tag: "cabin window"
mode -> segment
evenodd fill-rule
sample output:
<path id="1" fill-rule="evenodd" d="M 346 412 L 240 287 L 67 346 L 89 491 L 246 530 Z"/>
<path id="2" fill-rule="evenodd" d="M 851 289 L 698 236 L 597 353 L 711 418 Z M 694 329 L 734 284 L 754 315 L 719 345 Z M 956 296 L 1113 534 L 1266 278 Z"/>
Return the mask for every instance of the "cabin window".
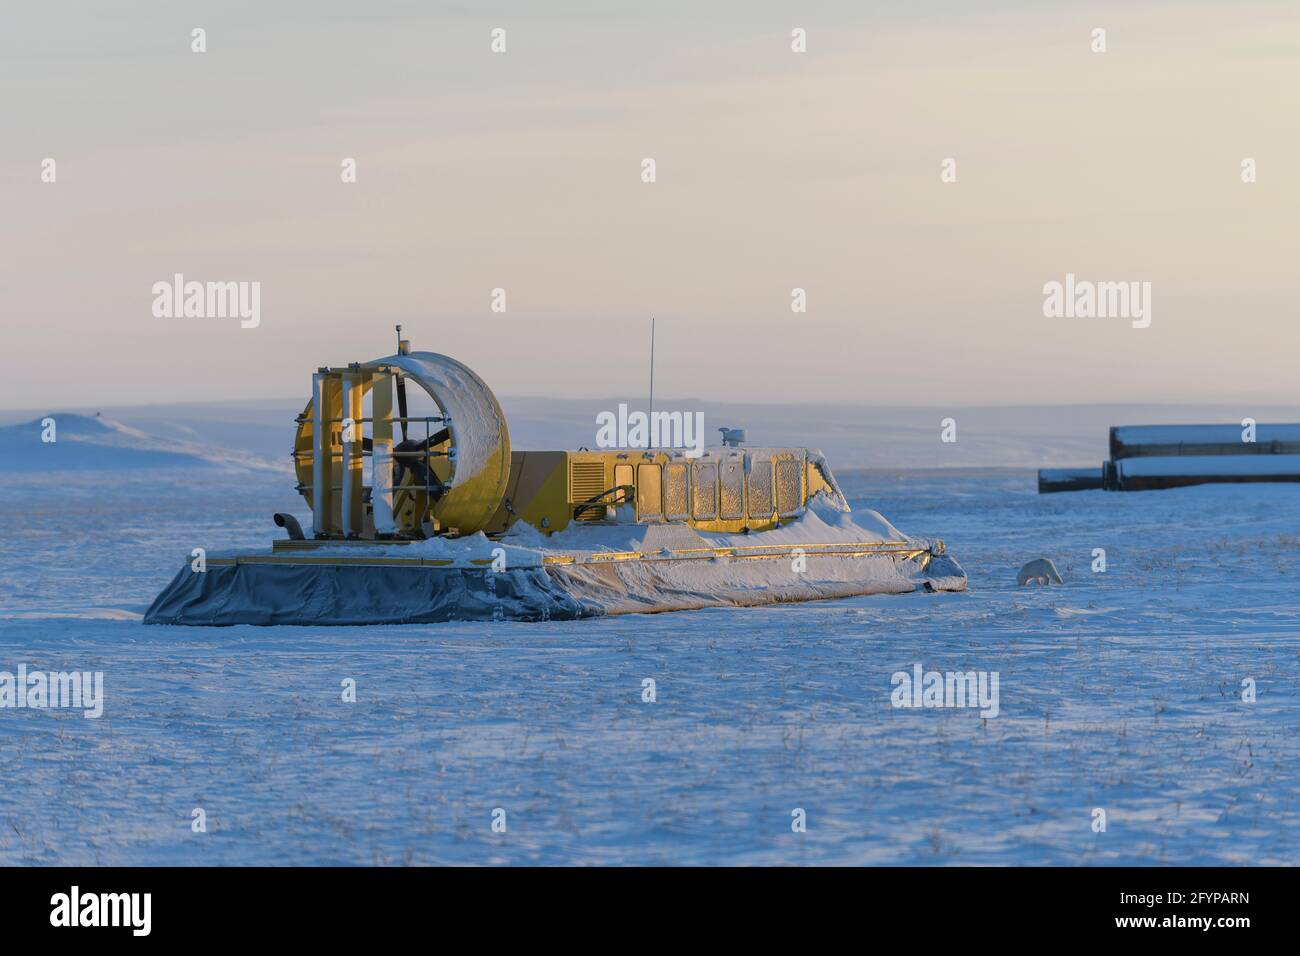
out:
<path id="1" fill-rule="evenodd" d="M 772 477 L 772 463 L 770 459 L 751 459 L 747 483 L 748 489 L 748 513 L 751 519 L 770 520 L 774 512 Z"/>
<path id="2" fill-rule="evenodd" d="M 629 464 L 616 464 L 614 468 L 614 485 L 619 488 L 633 485 L 633 466 Z M 619 504 L 627 502 L 630 498 L 626 491 L 619 490 L 612 496 L 614 503 Z"/>
<path id="3" fill-rule="evenodd" d="M 664 469 L 664 505 L 666 517 L 670 520 L 686 520 L 689 516 L 687 465 L 683 462 L 669 462 Z"/>
<path id="4" fill-rule="evenodd" d="M 692 511 L 695 519 L 715 519 L 717 515 L 717 502 L 718 468 L 716 462 L 697 462 L 693 464 L 692 485 Z"/>
<path id="5" fill-rule="evenodd" d="M 737 458 L 723 461 L 720 465 L 720 516 L 724 519 L 740 519 L 744 517 L 744 474 L 742 461 Z"/>
<path id="6" fill-rule="evenodd" d="M 660 466 L 656 464 L 640 464 L 637 469 L 637 479 L 636 484 L 637 492 L 636 501 L 639 516 L 657 518 L 662 515 L 662 495 Z"/>
<path id="7" fill-rule="evenodd" d="M 775 462 L 777 510 L 781 516 L 787 517 L 797 513 L 803 505 L 802 462 L 795 460 L 780 460 Z"/>

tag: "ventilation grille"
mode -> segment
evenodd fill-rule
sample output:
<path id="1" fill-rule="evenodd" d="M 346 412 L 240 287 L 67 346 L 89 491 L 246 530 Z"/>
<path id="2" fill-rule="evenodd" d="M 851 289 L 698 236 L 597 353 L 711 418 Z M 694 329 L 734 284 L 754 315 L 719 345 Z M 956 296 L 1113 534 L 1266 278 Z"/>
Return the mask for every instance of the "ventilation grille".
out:
<path id="1" fill-rule="evenodd" d="M 600 461 L 572 461 L 570 465 L 569 482 L 569 499 L 575 505 L 584 503 L 606 491 L 610 487 L 606 484 L 604 463 Z M 579 520 L 597 520 L 604 516 L 600 509 L 587 509 Z"/>

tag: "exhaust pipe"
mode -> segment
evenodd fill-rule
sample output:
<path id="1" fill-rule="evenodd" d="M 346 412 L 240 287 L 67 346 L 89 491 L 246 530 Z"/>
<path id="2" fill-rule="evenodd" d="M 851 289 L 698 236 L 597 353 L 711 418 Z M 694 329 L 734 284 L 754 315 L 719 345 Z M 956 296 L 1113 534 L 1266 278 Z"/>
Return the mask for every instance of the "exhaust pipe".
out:
<path id="1" fill-rule="evenodd" d="M 304 534 L 299 522 L 293 515 L 284 513 L 275 513 L 273 517 L 275 525 L 286 529 L 291 540 L 305 540 Z"/>

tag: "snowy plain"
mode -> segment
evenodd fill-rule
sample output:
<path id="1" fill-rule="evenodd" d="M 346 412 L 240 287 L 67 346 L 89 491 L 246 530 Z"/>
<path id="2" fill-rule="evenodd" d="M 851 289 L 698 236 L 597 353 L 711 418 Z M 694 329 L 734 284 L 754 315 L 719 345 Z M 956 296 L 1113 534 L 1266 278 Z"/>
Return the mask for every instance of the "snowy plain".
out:
<path id="1" fill-rule="evenodd" d="M 266 547 L 273 510 L 303 510 L 283 475 L 209 468 L 128 472 L 6 475 L 0 497 L 0 669 L 103 670 L 107 703 L 98 721 L 67 710 L 0 710 L 0 753 L 9 775 L 0 793 L 0 864 L 1144 864 L 1288 864 L 1300 861 L 1300 485 L 1234 485 L 1153 492 L 1037 495 L 1032 470 L 836 471 L 852 507 L 876 509 L 907 534 L 943 538 L 971 577 L 967 593 L 867 597 L 820 603 L 561 622 L 309 629 L 144 627 L 137 618 L 193 548 Z M 919 663 L 926 669 L 999 671 L 1000 715 L 985 721 L 973 710 L 892 708 L 891 675 Z M 1016 588 L 1017 567 L 1039 555 L 1054 559 L 1066 580 L 1059 588 Z M 1106 548 L 1107 571 L 1092 572 L 1093 548 Z M 191 832 L 193 809 L 206 811 L 207 833 Z M 343 679 L 356 680 L 357 703 L 342 702 Z M 656 680 L 657 703 L 642 702 L 643 679 Z M 493 809 L 506 810 L 507 832 L 491 831 Z M 806 811 L 807 832 L 791 832 L 793 809 Z M 1240 700 L 1244 678 L 1256 681 L 1257 702 Z M 1093 832 L 1094 808 L 1107 811 L 1107 831 Z"/>

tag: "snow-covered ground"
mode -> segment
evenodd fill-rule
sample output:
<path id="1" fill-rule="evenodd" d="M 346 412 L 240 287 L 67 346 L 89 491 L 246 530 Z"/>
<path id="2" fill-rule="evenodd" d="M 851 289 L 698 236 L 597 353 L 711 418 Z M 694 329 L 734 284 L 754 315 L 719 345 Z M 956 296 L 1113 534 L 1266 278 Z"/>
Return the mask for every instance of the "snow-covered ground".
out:
<path id="1" fill-rule="evenodd" d="M 69 711 L 0 709 L 0 864 L 569 863 L 1297 863 L 1300 847 L 1300 485 L 1233 485 L 1154 492 L 1036 495 L 1032 471 L 836 472 L 852 506 L 877 509 L 906 534 L 943 538 L 971 577 L 967 593 L 868 597 L 825 603 L 534 624 L 493 623 L 328 629 L 143 627 L 137 617 L 194 548 L 261 547 L 275 534 L 271 512 L 304 509 L 282 475 L 216 469 L 5 476 L 0 495 L 0 669 L 104 671 L 105 715 L 96 721 Z M 894 709 L 891 676 L 919 664 L 925 669 L 999 672 L 1000 714 L 986 721 L 971 709 Z M 1067 582 L 1060 588 L 1017 589 L 1015 570 L 1037 556 L 1053 558 Z M 193 809 L 206 811 L 207 833 L 191 832 Z M 1106 549 L 1106 573 L 1092 572 L 1093 548 Z M 355 679 L 357 703 L 343 702 L 341 681 Z M 806 811 L 807 832 L 791 832 L 794 809 Z M 506 833 L 492 832 L 493 809 L 505 809 Z M 644 679 L 656 681 L 657 703 L 642 702 Z M 1255 680 L 1257 702 L 1240 700 L 1245 678 Z M 1093 832 L 1094 808 L 1106 810 L 1106 832 Z"/>

